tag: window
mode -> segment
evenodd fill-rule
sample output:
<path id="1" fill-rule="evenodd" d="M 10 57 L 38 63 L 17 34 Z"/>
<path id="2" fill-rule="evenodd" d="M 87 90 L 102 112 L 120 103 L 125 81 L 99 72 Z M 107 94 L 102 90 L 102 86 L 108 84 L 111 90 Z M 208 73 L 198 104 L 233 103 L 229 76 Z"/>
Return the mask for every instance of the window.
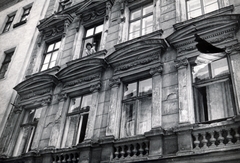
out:
<path id="1" fill-rule="evenodd" d="M 151 118 L 152 96 L 152 78 L 148 79 L 142 80 L 127 84 L 124 85 L 124 93 L 122 103 L 123 101 L 122 120 L 122 129 L 123 133 L 121 133 L 122 137 L 134 136 L 135 135 L 142 134 L 147 131 L 151 130 Z"/>
<path id="2" fill-rule="evenodd" d="M 88 43 L 92 44 L 92 49 L 93 47 L 94 51 L 98 51 L 100 48 L 101 39 L 103 28 L 103 24 L 99 25 L 86 29 L 86 34 L 84 40 L 84 44 L 83 51 L 84 49 L 83 56 L 83 57 L 88 55 L 86 46 Z"/>
<path id="3" fill-rule="evenodd" d="M 131 11 L 130 16 L 129 37 L 129 40 L 133 39 L 140 36 L 150 33 L 153 31 L 153 6 L 151 3 L 150 5 L 144 6 L 141 7 L 141 8 L 134 10 Z"/>
<path id="4" fill-rule="evenodd" d="M 71 2 L 71 0 L 59 0 L 59 4 L 58 11 L 59 12 L 63 11 L 66 7 L 70 6 Z"/>
<path id="5" fill-rule="evenodd" d="M 44 62 L 43 60 L 41 71 L 43 71 L 47 69 L 49 69 L 55 66 L 56 65 L 57 57 L 58 55 L 61 42 L 62 41 L 58 41 L 53 43 L 52 43 L 48 45 L 46 49 L 47 49 L 45 54 L 44 55 Z"/>
<path id="6" fill-rule="evenodd" d="M 227 59 L 223 58 L 224 59 L 217 60 L 211 63 L 207 64 L 203 64 L 197 65 L 192 68 L 193 83 L 194 91 L 194 99 L 195 103 L 196 113 L 197 122 L 202 122 L 220 119 L 229 117 L 234 115 L 234 109 L 233 94 L 231 82 L 229 74 L 230 74 Z"/>
<path id="7" fill-rule="evenodd" d="M 219 7 L 218 0 L 187 0 L 187 11 L 188 19 L 189 19 L 205 14 L 213 11 L 219 9 Z"/>
<path id="8" fill-rule="evenodd" d="M 39 109 L 35 109 L 27 110 L 23 120 L 23 122 L 20 127 L 20 131 L 18 137 L 13 154 L 13 156 L 18 156 L 22 154 L 22 153 L 26 153 L 30 151 L 31 151 L 31 147 L 35 133 L 37 125 L 38 122 L 41 115 L 42 108 L 37 108 Z"/>
<path id="9" fill-rule="evenodd" d="M 62 144 L 62 147 L 70 147 L 73 145 L 75 145 L 84 141 L 86 131 L 87 127 L 88 117 L 91 104 L 91 99 L 92 95 L 90 94 L 91 95 L 86 95 L 74 98 L 72 98 L 70 104 L 69 109 L 67 114 L 67 118 L 65 128 L 64 136 Z"/>
<path id="10" fill-rule="evenodd" d="M 3 30 L 3 33 L 9 31 L 15 16 L 15 13 L 14 15 L 8 16 L 8 17 L 7 21 Z"/>
<path id="11" fill-rule="evenodd" d="M 7 71 L 9 64 L 11 61 L 12 56 L 14 52 L 15 51 L 11 51 L 13 52 L 5 53 L 5 57 L 0 70 L 0 79 L 4 78 L 5 75 Z"/>
<path id="12" fill-rule="evenodd" d="M 20 22 L 27 21 L 28 17 L 30 13 L 31 7 L 27 7 L 29 8 L 25 8 L 23 12 L 22 16 L 20 20 Z"/>

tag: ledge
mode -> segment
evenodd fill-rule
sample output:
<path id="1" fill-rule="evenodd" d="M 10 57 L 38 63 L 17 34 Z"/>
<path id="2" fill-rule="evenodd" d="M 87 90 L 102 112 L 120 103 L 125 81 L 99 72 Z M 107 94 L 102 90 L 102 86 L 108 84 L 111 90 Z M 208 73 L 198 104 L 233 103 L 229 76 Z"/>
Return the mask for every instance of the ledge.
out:
<path id="1" fill-rule="evenodd" d="M 31 77 L 37 76 L 38 75 L 47 74 L 56 75 L 54 74 L 60 70 L 60 66 L 56 66 L 54 67 L 53 67 L 49 69 L 42 71 L 29 75 L 25 76 L 26 78 L 27 79 Z"/>
<path id="2" fill-rule="evenodd" d="M 15 28 L 24 24 L 28 21 L 26 20 L 22 21 L 21 21 L 13 25 L 13 28 Z"/>

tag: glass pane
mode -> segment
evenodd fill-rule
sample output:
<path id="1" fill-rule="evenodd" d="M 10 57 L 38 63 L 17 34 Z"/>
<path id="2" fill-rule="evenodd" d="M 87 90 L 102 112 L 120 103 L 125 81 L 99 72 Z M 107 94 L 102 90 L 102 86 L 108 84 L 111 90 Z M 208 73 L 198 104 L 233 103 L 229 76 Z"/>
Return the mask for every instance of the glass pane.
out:
<path id="1" fill-rule="evenodd" d="M 143 16 L 152 12 L 153 12 L 153 8 L 152 4 L 149 6 L 147 6 L 143 8 Z"/>
<path id="2" fill-rule="evenodd" d="M 24 10 L 24 14 L 29 14 L 31 8 L 26 9 Z"/>
<path id="3" fill-rule="evenodd" d="M 53 50 L 54 44 L 50 44 L 48 47 L 47 52 L 49 52 Z"/>
<path id="4" fill-rule="evenodd" d="M 9 31 L 9 29 L 11 25 L 12 24 L 6 24 L 6 25 L 3 32 L 5 32 Z"/>
<path id="5" fill-rule="evenodd" d="M 29 15 L 24 15 L 23 17 L 22 15 L 21 21 L 23 21 L 27 20 L 28 16 Z"/>
<path id="6" fill-rule="evenodd" d="M 0 73 L 5 73 L 7 71 L 9 63 L 4 63 L 6 64 L 3 64 L 0 70 Z"/>
<path id="7" fill-rule="evenodd" d="M 35 113 L 35 111 L 37 110 L 33 109 L 28 112 L 30 113 L 25 116 L 27 116 L 27 120 L 26 118 L 25 123 L 28 123 L 33 122 Z"/>
<path id="8" fill-rule="evenodd" d="M 10 16 L 8 20 L 8 22 L 14 21 L 13 20 L 15 15 L 11 16 Z"/>
<path id="9" fill-rule="evenodd" d="M 140 29 L 140 20 L 130 23 L 130 29 L 129 33 L 132 33 L 134 31 L 139 31 Z"/>
<path id="10" fill-rule="evenodd" d="M 54 49 L 59 49 L 61 42 L 62 41 L 60 41 L 56 43 Z"/>
<path id="11" fill-rule="evenodd" d="M 216 10 L 218 9 L 218 5 L 219 4 L 215 3 L 207 6 L 206 5 L 204 10 L 205 14 Z"/>
<path id="12" fill-rule="evenodd" d="M 190 0 L 188 1 L 187 2 L 187 7 L 188 11 L 193 11 L 194 10 L 202 8 L 201 7 L 200 0 Z"/>
<path id="13" fill-rule="evenodd" d="M 75 97 L 77 98 L 72 98 L 71 101 L 69 111 L 68 110 L 69 113 L 72 112 L 78 111 L 80 106 L 81 101 L 81 97 Z"/>
<path id="14" fill-rule="evenodd" d="M 66 131 L 67 136 L 66 137 L 65 147 L 72 147 L 70 146 L 75 145 L 78 127 L 79 119 L 79 115 L 75 115 L 67 117 L 66 128 L 65 133 Z"/>
<path id="15" fill-rule="evenodd" d="M 103 31 L 103 25 L 100 25 L 96 27 L 95 34 L 99 33 Z"/>
<path id="16" fill-rule="evenodd" d="M 44 63 L 45 64 L 50 62 L 51 53 L 49 54 L 48 54 L 45 56 Z"/>
<path id="17" fill-rule="evenodd" d="M 129 34 L 129 40 L 132 39 L 133 39 L 140 36 L 140 31 L 136 31 L 134 32 Z"/>
<path id="18" fill-rule="evenodd" d="M 152 15 L 143 19 L 143 24 L 142 35 L 144 35 L 152 32 L 153 20 L 153 16 Z"/>
<path id="19" fill-rule="evenodd" d="M 136 105 L 135 101 L 127 103 L 124 104 L 123 115 L 124 123 L 125 121 L 123 128 L 124 126 L 125 136 L 131 136 L 135 135 L 135 130 L 136 114 Z"/>
<path id="20" fill-rule="evenodd" d="M 188 13 L 188 17 L 189 19 L 194 18 L 198 16 L 202 15 L 202 13 L 201 9 L 199 9 Z"/>
<path id="21" fill-rule="evenodd" d="M 152 93 L 152 79 L 150 78 L 151 79 L 144 80 L 139 82 L 139 96 L 146 94 L 148 94 Z"/>
<path id="22" fill-rule="evenodd" d="M 221 75 L 228 74 L 229 72 L 227 60 L 226 58 L 219 60 L 211 63 L 212 72 L 212 76 L 213 78 Z"/>
<path id="23" fill-rule="evenodd" d="M 136 11 L 133 11 L 131 14 L 130 20 L 132 20 L 140 17 L 141 15 L 141 10 L 140 9 Z"/>
<path id="24" fill-rule="evenodd" d="M 44 64 L 41 69 L 41 71 L 43 71 L 47 69 L 48 68 L 48 64 Z"/>
<path id="25" fill-rule="evenodd" d="M 136 97 L 137 93 L 137 83 L 132 83 L 130 84 L 126 84 L 124 87 L 124 99 L 127 99 L 132 97 Z"/>
<path id="26" fill-rule="evenodd" d="M 53 62 L 50 62 L 49 68 L 51 68 L 55 66 L 56 65 L 56 61 L 51 61 Z"/>
<path id="27" fill-rule="evenodd" d="M 91 102 L 92 98 L 92 95 L 90 94 L 91 95 L 87 95 L 83 96 L 82 104 L 81 105 L 81 109 L 90 109 L 91 104 L 92 100 Z"/>
<path id="28" fill-rule="evenodd" d="M 217 1 L 219 0 L 203 0 L 204 6 L 209 5 L 215 3 L 217 4 L 218 2 Z"/>
<path id="29" fill-rule="evenodd" d="M 58 51 L 56 51 L 52 53 L 52 56 L 51 61 L 56 61 L 58 55 Z"/>
<path id="30" fill-rule="evenodd" d="M 86 33 L 86 37 L 90 36 L 94 34 L 94 28 L 90 28 L 92 29 L 88 29 Z"/>
<path id="31" fill-rule="evenodd" d="M 192 71 L 193 77 L 193 82 L 195 82 L 206 79 L 209 79 L 210 77 L 209 75 L 208 64 L 202 64 L 200 65 L 194 66 Z"/>
<path id="32" fill-rule="evenodd" d="M 146 98 L 144 98 L 140 100 L 139 101 L 138 117 L 137 120 L 138 118 L 137 129 L 137 134 L 144 134 L 144 132 L 146 132 L 150 130 L 151 130 L 151 114 L 152 98 L 150 97 Z"/>

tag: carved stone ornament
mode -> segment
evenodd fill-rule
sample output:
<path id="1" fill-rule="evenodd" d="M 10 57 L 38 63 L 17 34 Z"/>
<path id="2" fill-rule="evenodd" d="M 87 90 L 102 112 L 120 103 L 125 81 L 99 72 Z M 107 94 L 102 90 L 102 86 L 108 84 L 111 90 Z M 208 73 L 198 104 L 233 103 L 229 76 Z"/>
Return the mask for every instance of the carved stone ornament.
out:
<path id="1" fill-rule="evenodd" d="M 67 95 L 66 93 L 59 93 L 58 96 L 58 101 L 62 101 L 66 100 L 68 96 Z"/>
<path id="2" fill-rule="evenodd" d="M 111 12 L 110 12 L 112 7 L 112 3 L 109 1 L 107 1 L 106 4 L 106 13 L 105 17 L 107 21 L 109 18 L 109 16 Z"/>
<path id="3" fill-rule="evenodd" d="M 43 106 L 46 106 L 50 104 L 51 103 L 51 99 L 53 98 L 50 97 L 46 99 L 42 99 L 41 102 L 42 107 Z"/>
<path id="4" fill-rule="evenodd" d="M 63 26 L 58 26 L 60 27 L 55 27 L 51 29 L 51 30 L 46 32 L 45 35 L 46 38 L 54 36 L 60 33 L 63 33 L 65 29 L 65 27 Z"/>
<path id="5" fill-rule="evenodd" d="M 83 22 L 87 22 L 91 20 L 93 20 L 100 16 L 104 15 L 106 11 L 105 12 L 105 8 L 104 10 L 97 10 L 99 11 L 94 10 L 87 15 L 83 16 Z"/>
<path id="6" fill-rule="evenodd" d="M 99 91 L 101 87 L 101 83 L 98 83 L 90 86 L 90 90 L 91 92 L 95 92 Z"/>
<path id="7" fill-rule="evenodd" d="M 240 44 L 238 43 L 236 44 L 235 44 L 226 48 L 225 52 L 228 54 L 230 54 L 234 51 L 240 51 Z"/>
<path id="8" fill-rule="evenodd" d="M 175 62 L 175 67 L 179 69 L 179 68 L 183 68 L 187 66 L 188 65 L 188 61 L 187 58 L 183 58 L 185 59 L 177 60 L 173 61 Z"/>
<path id="9" fill-rule="evenodd" d="M 65 19 L 64 24 L 63 36 L 64 38 L 67 32 L 67 30 L 69 26 L 71 23 L 69 20 L 66 20 Z"/>
<path id="10" fill-rule="evenodd" d="M 156 67 L 151 68 L 149 73 L 153 76 L 159 74 L 161 74 L 163 70 L 163 64 L 160 65 Z"/>
<path id="11" fill-rule="evenodd" d="M 109 79 L 110 83 L 109 84 L 110 87 L 119 87 L 121 83 L 120 77 L 115 78 L 117 77 Z"/>
<path id="12" fill-rule="evenodd" d="M 21 105 L 12 105 L 15 106 L 14 110 L 13 110 L 15 114 L 20 114 L 22 111 L 23 110 Z"/>

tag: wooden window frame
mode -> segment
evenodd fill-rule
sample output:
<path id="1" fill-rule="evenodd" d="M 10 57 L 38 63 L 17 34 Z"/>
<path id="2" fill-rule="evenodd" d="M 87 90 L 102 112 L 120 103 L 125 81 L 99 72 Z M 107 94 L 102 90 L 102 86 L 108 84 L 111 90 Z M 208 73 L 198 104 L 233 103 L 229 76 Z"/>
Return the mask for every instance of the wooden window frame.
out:
<path id="1" fill-rule="evenodd" d="M 15 13 L 7 16 L 8 18 L 7 17 L 7 22 L 6 22 L 2 33 L 8 32 L 9 31 L 14 20 L 16 14 Z M 9 25 L 9 26 L 8 27 L 8 25 Z"/>

